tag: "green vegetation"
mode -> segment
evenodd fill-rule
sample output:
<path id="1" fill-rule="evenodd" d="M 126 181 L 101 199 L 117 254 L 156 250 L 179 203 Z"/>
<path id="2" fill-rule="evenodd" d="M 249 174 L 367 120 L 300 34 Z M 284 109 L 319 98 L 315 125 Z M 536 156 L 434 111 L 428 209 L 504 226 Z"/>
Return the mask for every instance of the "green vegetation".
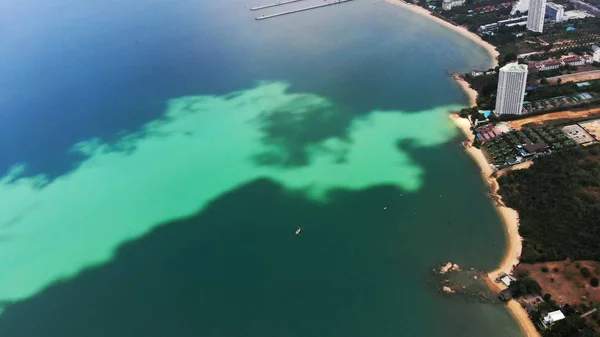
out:
<path id="1" fill-rule="evenodd" d="M 582 267 L 580 270 L 580 271 L 583 276 L 583 277 L 588 278 L 592 275 L 591 274 L 588 268 L 586 267 Z"/>
<path id="2" fill-rule="evenodd" d="M 551 261 L 562 260 L 568 257 L 579 260 L 600 260 L 600 187 L 600 144 L 588 147 L 537 158 L 534 166 L 526 170 L 513 171 L 499 178 L 500 192 L 506 204 L 519 212 L 521 223 L 519 231 L 524 238 L 522 258 L 523 262 Z"/>
<path id="3" fill-rule="evenodd" d="M 503 134 L 485 142 L 482 147 L 486 150 L 494 165 L 500 166 L 516 162 L 516 158 L 519 154 L 517 147 L 526 144 L 547 143 L 552 150 L 558 150 L 566 148 L 573 148 L 577 146 L 577 143 L 569 138 L 559 129 L 553 126 L 545 126 L 538 128 L 525 128 L 521 131 L 513 131 Z"/>
<path id="4" fill-rule="evenodd" d="M 593 331 L 585 326 L 585 320 L 576 315 L 572 315 L 574 316 L 569 316 L 562 320 L 554 324 L 547 330 L 542 333 L 542 337 L 592 337 L 596 336 Z"/>
<path id="5" fill-rule="evenodd" d="M 600 92 L 600 81 L 594 81 L 590 82 L 590 86 L 578 87 L 574 82 L 570 82 L 563 84 L 558 84 L 542 86 L 536 89 L 529 92 L 526 97 L 526 101 L 533 101 L 551 98 L 561 96 L 568 96 L 583 92 Z"/>
<path id="6" fill-rule="evenodd" d="M 490 110 L 495 108 L 495 97 L 497 89 L 498 81 L 498 68 L 495 68 L 496 73 L 491 75 L 473 76 L 470 74 L 466 74 L 462 77 L 469 83 L 472 88 L 478 92 L 477 104 L 480 109 L 486 110 Z"/>
<path id="7" fill-rule="evenodd" d="M 516 298 L 527 295 L 532 295 L 530 294 L 539 295 L 541 292 L 541 288 L 539 284 L 534 280 L 528 277 L 524 277 L 516 280 L 516 281 L 511 282 L 509 288 L 513 297 Z"/>

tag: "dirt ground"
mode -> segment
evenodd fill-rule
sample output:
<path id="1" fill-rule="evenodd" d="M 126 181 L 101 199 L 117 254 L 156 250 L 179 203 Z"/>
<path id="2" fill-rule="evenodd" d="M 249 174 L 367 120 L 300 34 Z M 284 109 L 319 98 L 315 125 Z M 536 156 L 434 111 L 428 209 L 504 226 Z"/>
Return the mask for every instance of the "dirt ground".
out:
<path id="1" fill-rule="evenodd" d="M 523 126 L 539 126 L 554 121 L 563 120 L 567 121 L 567 120 L 583 118 L 596 116 L 600 117 L 600 108 L 594 108 L 590 109 L 577 111 L 564 111 L 535 116 L 508 122 L 511 127 L 516 130 L 521 130 Z"/>
<path id="2" fill-rule="evenodd" d="M 600 303 L 600 287 L 592 287 L 589 283 L 589 278 L 584 278 L 580 271 L 576 266 L 578 263 L 582 267 L 587 267 L 590 271 L 592 275 L 600 278 L 600 262 L 592 261 L 568 261 L 564 261 L 530 264 L 520 264 L 516 270 L 517 275 L 521 271 L 526 270 L 529 272 L 529 276 L 536 280 L 542 288 L 542 294 L 549 293 L 556 302 L 561 305 L 568 304 L 573 307 L 583 302 L 589 305 L 590 301 L 596 304 Z M 549 271 L 544 273 L 541 267 L 547 267 Z M 553 271 L 554 268 L 558 268 L 558 272 Z"/>
<path id="3" fill-rule="evenodd" d="M 548 82 L 553 84 L 554 82 L 555 84 L 560 77 L 562 79 L 561 83 L 571 82 L 575 82 L 595 80 L 600 79 L 600 71 L 596 70 L 597 71 L 592 71 L 581 73 L 577 73 L 566 75 L 559 76 L 548 78 Z"/>
<path id="4" fill-rule="evenodd" d="M 597 306 L 600 302 L 600 287 L 592 287 L 589 283 L 591 277 L 600 277 L 600 262 L 594 261 L 571 261 L 568 260 L 564 261 L 530 264 L 520 264 L 515 270 L 517 274 L 525 270 L 528 271 L 529 275 L 539 283 L 542 289 L 542 294 L 548 293 L 559 305 L 568 304 L 573 307 L 577 308 L 579 304 L 584 303 L 590 307 Z M 600 321 L 594 316 L 588 316 L 585 323 L 600 334 Z M 591 273 L 590 278 L 583 277 L 577 265 L 581 267 L 587 267 Z M 547 267 L 549 272 L 543 272 L 541 267 Z M 554 271 L 553 268 L 558 268 L 558 271 Z"/>

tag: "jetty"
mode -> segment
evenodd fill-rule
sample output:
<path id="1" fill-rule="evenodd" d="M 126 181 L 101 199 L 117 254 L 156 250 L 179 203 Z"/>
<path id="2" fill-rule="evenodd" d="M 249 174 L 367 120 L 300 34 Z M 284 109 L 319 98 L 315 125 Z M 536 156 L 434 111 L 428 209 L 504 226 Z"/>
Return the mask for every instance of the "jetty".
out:
<path id="1" fill-rule="evenodd" d="M 324 4 L 316 5 L 298 9 L 287 11 L 269 15 L 263 15 L 259 17 L 256 17 L 255 20 L 263 20 L 280 16 L 306 11 L 319 8 L 333 5 L 340 4 L 352 1 L 353 0 L 335 0 Z"/>
<path id="2" fill-rule="evenodd" d="M 264 9 L 274 7 L 280 6 L 292 3 L 303 1 L 306 1 L 304 0 L 288 0 L 290 1 L 277 2 L 277 3 L 260 6 L 250 8 L 251 11 L 255 11 Z"/>

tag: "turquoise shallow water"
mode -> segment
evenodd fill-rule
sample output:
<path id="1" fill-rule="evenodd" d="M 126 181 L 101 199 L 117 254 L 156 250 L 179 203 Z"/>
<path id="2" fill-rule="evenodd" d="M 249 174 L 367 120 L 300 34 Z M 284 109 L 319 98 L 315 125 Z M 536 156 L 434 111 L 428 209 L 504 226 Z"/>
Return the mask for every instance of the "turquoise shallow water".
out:
<path id="1" fill-rule="evenodd" d="M 484 66 L 491 62 L 481 48 L 443 28 L 383 2 L 362 1 L 256 23 L 245 2 L 155 1 L 144 4 L 29 1 L 4 7 L 11 19 L 0 28 L 0 35 L 11 48 L 0 64 L 0 71 L 7 74 L 0 87 L 8 95 L 0 101 L 0 140 L 13 146 L 1 149 L 0 163 L 6 172 L 0 180 L 0 228 L 2 256 L 0 336 L 485 336 L 519 336 L 519 332 L 502 305 L 483 304 L 465 297 L 441 295 L 432 281 L 431 269 L 448 260 L 483 270 L 492 269 L 500 259 L 504 245 L 502 226 L 488 199 L 474 164 L 461 152 L 459 134 L 446 115 L 462 106 L 465 98 L 445 72 Z M 293 235 L 297 226 L 304 227 L 301 236 Z"/>

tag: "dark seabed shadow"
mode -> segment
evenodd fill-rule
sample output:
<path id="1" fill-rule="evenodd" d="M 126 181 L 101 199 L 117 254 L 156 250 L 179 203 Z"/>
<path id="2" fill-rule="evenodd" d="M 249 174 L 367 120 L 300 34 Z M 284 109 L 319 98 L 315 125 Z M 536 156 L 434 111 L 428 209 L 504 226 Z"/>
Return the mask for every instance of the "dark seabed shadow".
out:
<path id="1" fill-rule="evenodd" d="M 74 278 L 57 283 L 32 298 L 9 305 L 0 318 L 0 336 L 92 337 L 99 336 L 124 337 L 207 336 L 310 336 L 316 331 L 334 328 L 345 335 L 357 335 L 365 323 L 355 326 L 351 321 L 342 324 L 339 319 L 353 319 L 357 308 L 383 304 L 371 302 L 381 290 L 376 287 L 385 265 L 394 261 L 370 259 L 388 247 L 385 241 L 386 223 L 379 222 L 365 234 L 363 225 L 382 210 L 373 210 L 367 200 L 398 198 L 398 190 L 394 188 L 380 188 L 357 193 L 337 192 L 333 203 L 324 205 L 308 201 L 303 195 L 286 192 L 281 186 L 267 180 L 258 180 L 223 196 L 209 205 L 200 214 L 163 225 L 142 238 L 121 246 L 112 262 L 85 270 Z M 304 229 L 300 236 L 293 235 L 299 225 Z M 354 240 L 359 234 L 372 239 Z M 376 240 L 382 240 L 376 245 L 370 246 Z M 386 296 L 379 296 L 386 303 Z"/>
<path id="2" fill-rule="evenodd" d="M 482 226 L 486 221 L 495 221 L 489 203 L 479 196 L 460 193 L 450 197 L 466 181 L 447 180 L 448 176 L 427 174 L 423 179 L 426 183 L 418 193 L 408 193 L 395 187 L 383 186 L 357 191 L 336 190 L 330 193 L 328 203 L 315 202 L 298 192 L 291 192 L 273 181 L 262 179 L 249 183 L 216 199 L 196 215 L 164 224 L 146 235 L 119 248 L 112 261 L 100 266 L 88 268 L 72 278 L 58 282 L 30 298 L 7 305 L 0 318 L 0 336 L 15 337 L 135 337 L 193 336 L 222 337 L 314 337 L 316 332 L 323 336 L 396 336 L 401 332 L 411 336 L 440 334 L 436 327 L 427 325 L 427 319 L 438 319 L 447 336 L 480 336 L 482 332 L 475 324 L 466 329 L 459 316 L 451 321 L 443 317 L 460 313 L 476 320 L 478 307 L 454 303 L 446 308 L 435 303 L 426 280 L 432 268 L 448 259 L 484 269 L 494 263 L 493 253 L 482 254 L 502 232 L 500 226 Z M 464 161 L 449 150 L 450 144 L 433 149 L 419 150 L 407 142 L 400 145 L 430 167 L 442 159 L 449 176 L 464 169 Z M 473 208 L 473 218 L 464 218 L 464 203 Z M 469 190 L 483 186 L 476 175 Z M 298 226 L 304 228 L 300 236 L 293 235 Z M 441 192 L 449 197 L 440 199 Z M 499 242 L 498 255 L 503 243 Z"/>

